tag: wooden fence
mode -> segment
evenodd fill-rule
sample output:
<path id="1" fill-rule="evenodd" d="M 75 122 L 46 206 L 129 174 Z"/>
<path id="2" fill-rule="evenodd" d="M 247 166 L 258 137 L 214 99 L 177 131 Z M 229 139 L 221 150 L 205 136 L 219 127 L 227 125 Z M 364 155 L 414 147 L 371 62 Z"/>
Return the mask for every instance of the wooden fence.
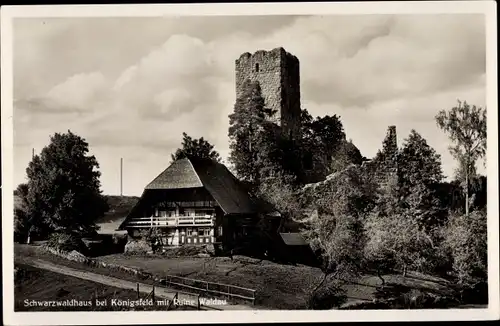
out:
<path id="1" fill-rule="evenodd" d="M 255 294 L 256 290 L 237 286 L 219 283 L 193 279 L 170 275 L 166 275 L 162 281 L 164 282 L 166 286 L 172 286 L 199 292 L 206 294 L 213 294 L 219 296 L 223 296 L 234 299 L 234 298 L 249 301 L 253 304 L 255 304 Z"/>
<path id="2" fill-rule="evenodd" d="M 175 300 L 179 298 L 179 294 L 183 294 L 188 295 L 194 297 L 196 297 L 196 301 L 195 299 L 196 304 L 194 305 L 187 305 L 193 307 L 199 310 L 201 309 L 200 295 L 182 291 L 176 291 L 174 297 L 170 300 L 169 304 L 166 309 L 167 311 L 172 309 L 175 305 Z M 154 304 L 156 302 L 155 291 L 155 285 L 153 285 L 152 291 L 146 295 L 145 300 L 152 299 Z M 140 299 L 141 295 L 140 294 L 140 285 L 141 284 L 137 283 L 137 299 Z"/>

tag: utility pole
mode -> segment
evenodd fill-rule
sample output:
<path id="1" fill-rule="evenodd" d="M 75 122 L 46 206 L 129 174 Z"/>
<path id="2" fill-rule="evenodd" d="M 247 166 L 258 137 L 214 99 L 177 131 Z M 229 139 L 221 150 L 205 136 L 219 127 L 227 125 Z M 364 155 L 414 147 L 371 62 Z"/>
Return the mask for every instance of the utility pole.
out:
<path id="1" fill-rule="evenodd" d="M 32 160 L 34 159 L 35 153 L 34 155 L 35 150 L 36 149 L 32 148 Z"/>
<path id="2" fill-rule="evenodd" d="M 121 158 L 120 161 L 120 196 L 123 196 L 123 158 Z"/>

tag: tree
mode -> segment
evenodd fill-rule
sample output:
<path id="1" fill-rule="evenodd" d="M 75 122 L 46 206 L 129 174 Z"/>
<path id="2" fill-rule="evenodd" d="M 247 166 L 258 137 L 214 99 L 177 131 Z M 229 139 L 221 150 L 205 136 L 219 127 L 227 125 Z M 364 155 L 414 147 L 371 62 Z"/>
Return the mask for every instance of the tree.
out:
<path id="1" fill-rule="evenodd" d="M 175 160 L 181 159 L 187 156 L 192 156 L 205 159 L 211 159 L 219 162 L 221 161 L 220 154 L 214 149 L 214 145 L 211 144 L 206 140 L 202 137 L 198 139 L 194 139 L 188 135 L 183 131 L 182 147 L 176 150 L 174 154 L 171 155 L 172 161 L 177 161 Z"/>
<path id="2" fill-rule="evenodd" d="M 393 179 L 384 188 L 378 190 L 375 209 L 370 212 L 364 222 L 364 231 L 366 235 L 366 244 L 364 249 L 365 265 L 368 269 L 375 269 L 384 286 L 385 282 L 381 275 L 383 271 L 395 269 L 402 269 L 404 277 L 408 268 L 424 270 L 428 269 L 434 261 L 434 242 L 428 232 L 421 226 L 411 210 L 402 206 L 399 198 L 400 188 L 397 180 Z"/>
<path id="3" fill-rule="evenodd" d="M 440 219 L 440 204 L 435 192 L 435 185 L 441 182 L 443 178 L 440 156 L 433 148 L 429 146 L 424 138 L 413 129 L 403 145 L 398 158 L 398 170 L 399 196 L 405 208 L 409 210 L 409 214 L 416 218 L 420 226 L 428 228 L 435 226 Z"/>
<path id="4" fill-rule="evenodd" d="M 453 262 L 453 270 L 457 278 L 458 282 L 466 292 L 472 290 L 472 296 L 478 297 L 482 295 L 482 299 L 487 301 L 487 286 L 488 280 L 487 255 L 487 215 L 484 209 L 481 211 L 473 211 L 468 216 L 461 214 L 452 214 L 444 231 L 444 237 L 443 246 L 451 255 Z"/>
<path id="5" fill-rule="evenodd" d="M 346 169 L 333 175 L 326 181 L 315 186 L 307 187 L 302 191 L 300 202 L 310 214 L 305 214 L 305 219 L 296 220 L 304 226 L 303 234 L 315 251 L 319 253 L 322 261 L 322 270 L 324 274 L 324 281 L 331 274 L 342 279 L 350 279 L 355 278 L 363 272 L 363 251 L 365 240 L 363 221 L 366 215 L 373 209 L 374 199 L 374 185 L 366 181 L 359 166 L 352 165 Z"/>
<path id="6" fill-rule="evenodd" d="M 267 165 L 269 160 L 275 159 L 275 155 L 271 155 L 276 147 L 276 139 L 279 135 L 277 126 L 269 121 L 275 112 L 265 107 L 259 83 L 247 80 L 243 86 L 243 90 L 241 95 L 236 100 L 233 113 L 229 115 L 230 160 L 240 178 L 251 183 L 258 184 L 263 167 Z"/>
<path id="7" fill-rule="evenodd" d="M 50 144 L 43 149 L 39 155 L 34 156 L 27 169 L 28 183 L 18 186 L 18 192 L 22 203 L 20 214 L 29 240 L 32 231 L 55 232 L 85 234 L 91 234 L 97 230 L 96 219 L 101 218 L 108 208 L 107 202 L 100 190 L 100 174 L 97 170 L 99 166 L 95 156 L 88 156 L 88 142 L 69 131 L 65 134 L 55 133 L 50 140 Z"/>
<path id="8" fill-rule="evenodd" d="M 336 115 L 313 118 L 307 110 L 303 109 L 301 112 L 301 136 L 300 143 L 293 147 L 301 149 L 299 155 L 293 160 L 299 160 L 303 162 L 302 168 L 320 170 L 324 170 L 329 174 L 340 170 L 353 163 L 357 164 L 359 151 L 351 142 L 347 142 L 340 117 Z M 300 178 L 300 173 L 296 175 Z M 292 159 L 286 161 L 292 161 Z"/>
<path id="9" fill-rule="evenodd" d="M 343 130 L 343 126 L 340 120 L 340 117 L 336 115 L 330 116 L 327 115 L 323 117 L 318 117 L 312 121 L 311 126 L 315 139 L 316 138 L 317 142 L 321 144 L 326 153 L 333 153 L 342 142 L 345 138 L 345 134 Z"/>
<path id="10" fill-rule="evenodd" d="M 476 162 L 485 156 L 486 152 L 486 108 L 477 107 L 473 104 L 472 108 L 467 102 L 458 101 L 458 105 L 447 111 L 443 110 L 438 113 L 435 118 L 438 126 L 447 133 L 454 145 L 449 148 L 451 153 L 459 163 L 457 171 L 457 177 L 462 181 L 465 194 L 465 215 L 469 216 L 469 192 L 470 180 L 476 173 Z"/>
<path id="11" fill-rule="evenodd" d="M 375 262 L 374 265 L 383 264 L 388 264 L 403 271 L 403 276 L 405 276 L 408 269 L 424 270 L 433 262 L 429 258 L 433 257 L 434 251 L 433 242 L 431 238 L 418 224 L 414 217 L 403 212 L 395 215 L 389 215 L 373 214 L 368 217 L 364 224 L 367 239 L 364 254 L 367 261 Z M 379 266 L 376 266 L 378 274 L 384 285 L 384 281 L 380 274 Z M 386 268 L 391 266 L 382 266 Z"/>

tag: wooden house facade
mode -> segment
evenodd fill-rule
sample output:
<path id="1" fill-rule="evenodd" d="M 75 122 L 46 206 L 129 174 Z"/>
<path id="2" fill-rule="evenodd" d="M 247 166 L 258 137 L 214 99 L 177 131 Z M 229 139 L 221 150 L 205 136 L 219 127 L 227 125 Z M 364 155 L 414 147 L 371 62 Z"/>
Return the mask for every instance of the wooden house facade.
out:
<path id="1" fill-rule="evenodd" d="M 147 185 L 139 201 L 119 227 L 119 230 L 126 230 L 131 238 L 139 238 L 154 231 L 160 241 L 160 246 L 175 246 L 213 244 L 218 248 L 224 251 L 240 248 L 251 248 L 264 250 L 266 233 L 277 233 L 281 217 L 269 204 L 258 201 L 250 196 L 241 182 L 222 164 L 211 160 L 188 157 L 174 162 Z"/>

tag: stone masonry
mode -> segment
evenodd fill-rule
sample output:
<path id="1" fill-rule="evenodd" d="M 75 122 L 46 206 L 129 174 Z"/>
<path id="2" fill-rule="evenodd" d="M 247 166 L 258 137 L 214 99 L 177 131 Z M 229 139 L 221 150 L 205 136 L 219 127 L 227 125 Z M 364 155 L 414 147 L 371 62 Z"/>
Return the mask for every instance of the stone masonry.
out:
<path id="1" fill-rule="evenodd" d="M 244 53 L 236 61 L 236 93 L 238 97 L 242 92 L 242 86 L 246 80 L 256 81 L 259 82 L 266 107 L 276 111 L 273 121 L 279 124 L 286 135 L 291 135 L 295 137 L 299 134 L 301 109 L 300 98 L 300 83 L 299 60 L 280 46 L 270 51 L 259 50 L 253 54 L 248 53 Z"/>

